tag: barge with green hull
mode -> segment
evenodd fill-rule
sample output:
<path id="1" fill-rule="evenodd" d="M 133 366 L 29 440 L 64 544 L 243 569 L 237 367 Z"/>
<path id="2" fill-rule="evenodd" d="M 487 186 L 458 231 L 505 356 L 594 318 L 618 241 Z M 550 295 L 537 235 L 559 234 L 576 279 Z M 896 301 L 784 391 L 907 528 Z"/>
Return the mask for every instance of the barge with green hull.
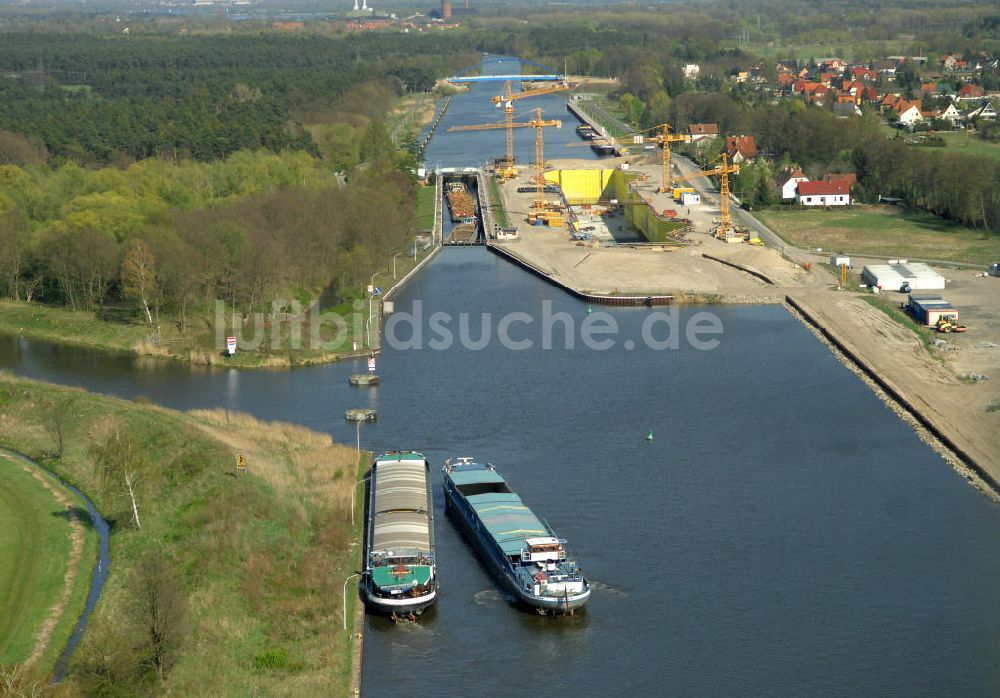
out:
<path id="1" fill-rule="evenodd" d="M 459 458 L 456 462 L 446 461 L 443 469 L 444 489 L 447 508 L 501 585 L 514 594 L 520 605 L 533 609 L 542 614 L 561 615 L 572 614 L 586 603 L 590 595 L 590 585 L 576 561 L 567 555 L 565 540 L 560 538 L 528 508 L 491 464 L 476 463 L 472 458 Z"/>
<path id="2" fill-rule="evenodd" d="M 374 460 L 370 473 L 365 559 L 366 565 L 360 584 L 364 601 L 369 609 L 397 618 L 413 619 L 436 601 L 438 589 L 435 558 L 433 509 L 428 475 L 429 465 L 422 453 L 408 452 L 387 452 Z"/>

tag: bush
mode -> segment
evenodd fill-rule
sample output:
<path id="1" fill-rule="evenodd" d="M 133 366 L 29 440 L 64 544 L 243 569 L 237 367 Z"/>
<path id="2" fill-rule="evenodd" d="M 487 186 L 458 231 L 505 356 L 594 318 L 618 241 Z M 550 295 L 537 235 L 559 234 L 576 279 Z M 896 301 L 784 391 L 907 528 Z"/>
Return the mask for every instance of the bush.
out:
<path id="1" fill-rule="evenodd" d="M 288 656 L 286 651 L 282 649 L 272 649 L 254 657 L 254 663 L 255 667 L 260 670 L 269 669 L 285 669 L 288 665 Z"/>

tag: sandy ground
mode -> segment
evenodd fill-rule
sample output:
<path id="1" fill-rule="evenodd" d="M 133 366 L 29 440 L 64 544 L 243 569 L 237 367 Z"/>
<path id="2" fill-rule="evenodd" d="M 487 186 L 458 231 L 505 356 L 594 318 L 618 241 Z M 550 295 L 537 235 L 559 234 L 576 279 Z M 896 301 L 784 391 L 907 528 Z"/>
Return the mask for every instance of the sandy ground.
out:
<path id="1" fill-rule="evenodd" d="M 516 180 L 500 187 L 510 225 L 516 225 L 522 239 L 502 245 L 567 286 L 588 293 L 659 293 L 740 303 L 781 302 L 790 295 L 842 343 L 862 359 L 928 421 L 995 479 L 1000 482 L 1000 411 L 987 412 L 990 401 L 1000 402 L 1000 278 L 982 278 L 967 270 L 938 269 L 949 280 L 943 295 L 958 307 L 969 332 L 962 335 L 940 335 L 946 344 L 929 352 L 912 332 L 854 294 L 838 290 L 834 274 L 822 264 L 826 257 L 787 246 L 751 216 L 733 207 L 734 217 L 757 231 L 769 246 L 728 245 L 713 238 L 709 232 L 719 215 L 718 194 L 705 177 L 688 182 L 701 193 L 703 204 L 682 210 L 669 195 L 654 192 L 661 182 L 662 170 L 658 154 L 628 158 L 630 169 L 648 174 L 639 192 L 652 200 L 656 210 L 672 208 L 692 222 L 691 245 L 644 248 L 603 248 L 571 240 L 567 230 L 528 226 L 526 220 L 535 194 L 515 192 L 518 186 L 529 185 L 527 170 Z M 597 162 L 585 160 L 550 160 L 550 168 L 596 167 Z M 766 276 L 772 284 L 704 256 L 725 260 Z M 695 168 L 684 159 L 674 159 L 674 175 L 688 174 Z M 630 231 L 618 230 L 622 217 L 604 219 L 613 234 L 628 238 Z M 604 159 L 598 166 L 615 167 L 627 159 Z M 987 380 L 971 381 L 969 374 L 989 376 Z M 865 260 L 854 260 L 858 272 Z"/>
<path id="2" fill-rule="evenodd" d="M 503 245 L 507 250 L 522 257 L 566 285 L 580 291 L 592 293 L 644 293 L 709 296 L 732 302 L 782 302 L 786 288 L 825 284 L 826 280 L 786 260 L 773 249 L 746 245 L 730 245 L 715 239 L 708 232 L 719 213 L 718 204 L 692 207 L 690 217 L 694 226 L 689 246 L 665 245 L 640 249 L 595 247 L 571 239 L 567 230 L 527 225 L 526 219 L 534 200 L 534 193 L 518 193 L 516 188 L 530 185 L 530 171 L 525 171 L 515 180 L 500 187 L 510 225 L 518 227 L 521 240 Z M 653 192 L 659 182 L 651 178 L 640 190 L 644 196 L 653 196 L 655 208 L 675 207 L 670 196 Z M 617 216 L 605 220 L 613 234 L 635 238 L 625 227 L 624 218 Z M 771 285 L 758 278 L 704 256 L 705 254 L 737 264 L 762 274 L 775 283 Z M 594 167 L 594 160 L 559 160 L 550 162 L 554 168 Z M 634 168 L 660 172 L 655 162 L 644 166 L 633 164 Z M 612 166 L 623 159 L 601 160 L 601 167 Z"/>

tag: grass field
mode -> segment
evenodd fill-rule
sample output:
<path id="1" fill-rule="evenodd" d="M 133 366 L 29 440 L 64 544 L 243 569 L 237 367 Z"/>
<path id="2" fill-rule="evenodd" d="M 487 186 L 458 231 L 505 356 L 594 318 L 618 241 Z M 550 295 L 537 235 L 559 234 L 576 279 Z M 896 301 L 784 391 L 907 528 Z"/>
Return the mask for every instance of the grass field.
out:
<path id="1" fill-rule="evenodd" d="M 417 201 L 413 224 L 415 229 L 433 229 L 435 205 L 434 199 L 435 195 L 435 186 L 428 185 L 417 187 Z"/>
<path id="2" fill-rule="evenodd" d="M 916 260 L 951 261 L 985 265 L 1000 258 L 1000 237 L 954 225 L 934 216 L 888 206 L 863 206 L 848 209 L 763 211 L 754 214 L 788 243 L 800 247 L 842 252 L 859 256 L 888 257 L 902 257 Z"/>
<path id="3" fill-rule="evenodd" d="M 924 148 L 929 151 L 990 157 L 996 159 L 1000 159 L 1000 142 L 992 142 L 981 139 L 974 134 L 967 134 L 963 132 L 935 132 L 933 136 L 943 138 L 947 145 L 943 147 L 925 147 L 918 144 L 912 147 Z"/>
<path id="4" fill-rule="evenodd" d="M 51 670 L 83 608 L 89 581 L 89 572 L 96 558 L 96 537 L 82 524 L 77 525 L 77 531 L 84 536 L 80 553 L 71 575 L 72 583 L 69 599 L 63 598 L 71 551 L 71 526 L 64 507 L 40 479 L 57 490 L 75 506 L 82 506 L 69 491 L 63 488 L 54 480 L 40 473 L 35 477 L 18 461 L 0 453 L 0 665 L 19 663 L 28 659 L 35 649 L 43 623 L 50 618 L 58 621 L 45 640 L 44 648 L 38 658 L 37 668 L 44 672 Z"/>
<path id="5" fill-rule="evenodd" d="M 46 464 L 89 494 L 111 525 L 111 575 L 71 666 L 70 688 L 86 695 L 134 695 L 164 692 L 179 695 L 349 695 L 351 630 L 342 631 L 343 613 L 340 590 L 343 581 L 358 565 L 361 518 L 351 527 L 350 504 L 360 464 L 356 449 L 332 444 L 329 437 L 294 425 L 261 422 L 249 416 L 217 410 L 184 413 L 123 401 L 0 374 L 0 443 L 41 460 L 53 445 L 45 420 L 58 405 L 65 405 L 64 457 Z M 141 621 L 135 612 L 136 576 L 151 554 L 166 563 L 189 611 L 180 652 L 161 679 L 143 663 Z M 122 488 L 100 488 L 89 454 L 90 446 L 114 431 L 129 435 L 136 445 L 141 471 L 138 504 L 143 527 L 135 528 Z M 246 454 L 249 474 L 236 478 L 232 464 L 236 451 Z"/>
<path id="6" fill-rule="evenodd" d="M 495 218 L 497 224 L 504 228 L 508 227 L 509 223 L 501 194 L 498 186 L 496 177 L 494 176 L 488 179 L 491 200 Z"/>

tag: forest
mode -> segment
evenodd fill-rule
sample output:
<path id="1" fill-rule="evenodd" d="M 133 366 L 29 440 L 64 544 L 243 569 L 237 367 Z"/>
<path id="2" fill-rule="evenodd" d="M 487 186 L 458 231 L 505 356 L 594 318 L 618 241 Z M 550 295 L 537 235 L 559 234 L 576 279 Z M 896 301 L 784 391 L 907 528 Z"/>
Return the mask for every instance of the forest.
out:
<path id="1" fill-rule="evenodd" d="M 396 93 L 429 91 L 438 77 L 460 64 L 462 39 L 436 36 L 371 34 L 334 39 L 321 36 L 151 36 L 105 37 L 86 34 L 6 33 L 0 46 L 0 129 L 30 137 L 57 161 L 71 159 L 81 164 L 137 161 L 150 157 L 191 158 L 207 162 L 246 149 L 299 149 L 317 153 L 317 146 L 305 126 L 337 120 L 336 101 L 352 87 L 371 80 L 391 87 Z"/>
<path id="2" fill-rule="evenodd" d="M 313 299 L 326 288 L 349 295 L 410 238 L 415 198 L 413 153 L 391 141 L 387 123 L 401 94 L 432 91 L 436 78 L 471 58 L 462 52 L 468 37 L 280 35 L 117 35 L 47 32 L 35 26 L 33 31 L 0 33 L 0 295 L 12 299 L 97 311 L 99 316 L 131 317 L 138 322 L 173 321 L 182 334 L 195 314 L 204 317 L 217 297 L 239 314 L 271 310 L 273 299 Z"/>

